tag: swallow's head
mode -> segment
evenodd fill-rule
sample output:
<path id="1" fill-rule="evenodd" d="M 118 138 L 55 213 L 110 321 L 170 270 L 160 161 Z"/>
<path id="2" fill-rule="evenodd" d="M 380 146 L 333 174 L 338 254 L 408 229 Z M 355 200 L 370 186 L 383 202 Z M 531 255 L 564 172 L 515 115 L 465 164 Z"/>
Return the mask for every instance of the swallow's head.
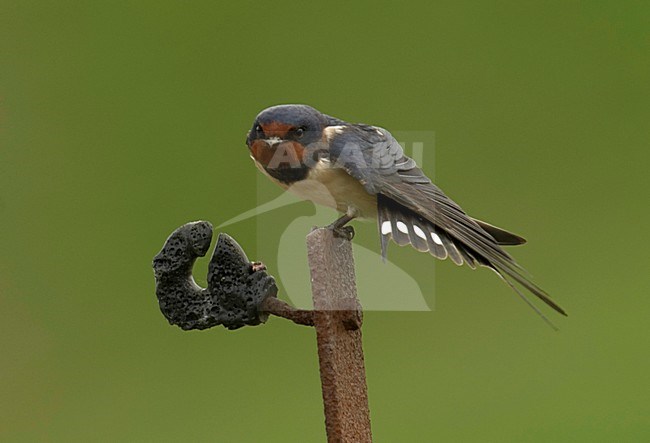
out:
<path id="1" fill-rule="evenodd" d="M 323 139 L 323 130 L 328 124 L 328 117 L 311 107 L 304 105 L 280 105 L 268 108 L 259 113 L 247 137 L 247 144 L 254 159 L 270 173 L 274 170 L 299 169 L 308 168 L 306 159 L 310 146 L 312 147 Z"/>

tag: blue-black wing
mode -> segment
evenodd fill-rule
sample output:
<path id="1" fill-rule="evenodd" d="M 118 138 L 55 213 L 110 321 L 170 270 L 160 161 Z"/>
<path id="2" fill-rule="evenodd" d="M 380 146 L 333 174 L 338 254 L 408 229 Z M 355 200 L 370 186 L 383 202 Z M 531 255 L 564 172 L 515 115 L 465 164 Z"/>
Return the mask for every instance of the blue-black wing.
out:
<path id="1" fill-rule="evenodd" d="M 410 244 L 415 248 L 441 259 L 449 258 L 458 265 L 465 263 L 474 269 L 477 264 L 493 269 L 523 298 L 528 301 L 506 277 L 510 277 L 560 313 L 567 315 L 544 291 L 524 275 L 524 271 L 499 244 L 520 244 L 526 242 L 523 238 L 470 217 L 460 207 L 433 184 L 412 159 L 405 155 L 401 146 L 387 130 L 373 126 L 339 123 L 336 131 L 329 141 L 330 160 L 336 167 L 340 167 L 363 184 L 368 192 L 378 196 L 378 226 L 380 231 L 382 254 L 385 258 L 387 245 L 390 238 L 400 245 Z"/>

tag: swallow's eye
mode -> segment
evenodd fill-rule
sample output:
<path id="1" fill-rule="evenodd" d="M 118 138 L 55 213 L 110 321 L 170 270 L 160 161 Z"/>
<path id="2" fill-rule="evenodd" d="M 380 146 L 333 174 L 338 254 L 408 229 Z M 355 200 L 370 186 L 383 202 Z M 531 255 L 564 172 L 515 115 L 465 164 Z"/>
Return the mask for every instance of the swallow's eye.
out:
<path id="1" fill-rule="evenodd" d="M 263 130 L 261 126 L 259 125 L 258 124 L 255 128 L 256 132 L 261 133 L 263 132 Z"/>
<path id="2" fill-rule="evenodd" d="M 295 130 L 296 137 L 297 136 L 299 138 L 303 136 L 304 132 L 304 128 L 301 127 Z"/>

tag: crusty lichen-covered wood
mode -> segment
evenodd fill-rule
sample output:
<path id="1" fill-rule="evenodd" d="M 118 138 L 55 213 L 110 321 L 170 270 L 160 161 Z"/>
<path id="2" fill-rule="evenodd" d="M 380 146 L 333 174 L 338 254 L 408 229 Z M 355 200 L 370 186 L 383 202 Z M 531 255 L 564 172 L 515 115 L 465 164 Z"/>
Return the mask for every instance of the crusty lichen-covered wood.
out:
<path id="1" fill-rule="evenodd" d="M 209 265 L 208 278 L 208 288 L 198 287 L 192 275 L 192 268 L 197 258 L 204 256 L 209 248 L 213 233 L 212 225 L 208 222 L 200 221 L 186 224 L 177 229 L 169 236 L 160 252 L 154 257 L 153 264 L 156 286 L 156 293 L 161 311 L 170 323 L 178 326 L 185 330 L 198 329 L 206 329 L 220 324 L 229 329 L 236 329 L 246 325 L 253 326 L 258 325 L 266 321 L 268 314 L 259 308 L 265 300 L 276 297 L 277 289 L 274 278 L 267 273 L 262 264 L 250 262 L 242 249 L 233 238 L 223 233 L 219 234 L 216 247 Z"/>
<path id="2" fill-rule="evenodd" d="M 335 231 L 325 228 L 313 230 L 307 237 L 308 256 L 311 273 L 312 290 L 314 306 L 314 325 L 316 329 L 322 388 L 326 420 L 326 427 L 329 442 L 372 442 L 361 332 L 362 315 L 356 292 L 354 265 L 351 244 L 348 239 L 336 235 Z"/>

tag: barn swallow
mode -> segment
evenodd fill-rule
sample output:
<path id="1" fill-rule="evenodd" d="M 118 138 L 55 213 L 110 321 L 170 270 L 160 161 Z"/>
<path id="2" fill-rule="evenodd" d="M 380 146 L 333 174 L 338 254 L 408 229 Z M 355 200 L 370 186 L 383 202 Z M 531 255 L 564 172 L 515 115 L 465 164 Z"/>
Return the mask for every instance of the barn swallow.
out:
<path id="1" fill-rule="evenodd" d="M 567 315 L 565 311 L 551 299 L 547 293 L 529 279 L 524 271 L 501 246 L 525 244 L 522 237 L 469 216 L 453 201 L 442 192 L 405 153 L 390 132 L 377 126 L 350 123 L 324 114 L 307 105 L 280 105 L 265 109 L 257 115 L 246 141 L 255 165 L 274 182 L 304 199 L 333 208 L 344 214 L 329 227 L 339 229 L 353 219 L 377 219 L 382 257 L 386 257 L 387 246 L 390 239 L 401 246 L 409 244 L 419 251 L 427 252 L 439 259 L 449 259 L 457 265 L 466 264 L 473 269 L 479 265 L 493 270 L 527 303 L 550 324 L 547 319 L 513 283 L 518 283 L 559 313 Z"/>

